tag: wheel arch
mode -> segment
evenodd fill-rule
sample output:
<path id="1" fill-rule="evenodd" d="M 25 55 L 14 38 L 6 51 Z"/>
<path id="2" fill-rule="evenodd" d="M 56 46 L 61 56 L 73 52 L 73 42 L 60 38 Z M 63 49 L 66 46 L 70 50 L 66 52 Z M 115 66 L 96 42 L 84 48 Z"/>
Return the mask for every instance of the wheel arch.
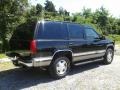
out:
<path id="1" fill-rule="evenodd" d="M 72 65 L 73 56 L 72 58 L 73 55 L 73 52 L 70 50 L 58 50 L 53 54 L 52 61 L 53 61 L 57 58 L 61 56 L 64 56 L 67 57 L 70 61 Z"/>
<path id="2" fill-rule="evenodd" d="M 108 44 L 106 50 L 109 48 L 113 49 L 114 51 L 114 44 Z"/>

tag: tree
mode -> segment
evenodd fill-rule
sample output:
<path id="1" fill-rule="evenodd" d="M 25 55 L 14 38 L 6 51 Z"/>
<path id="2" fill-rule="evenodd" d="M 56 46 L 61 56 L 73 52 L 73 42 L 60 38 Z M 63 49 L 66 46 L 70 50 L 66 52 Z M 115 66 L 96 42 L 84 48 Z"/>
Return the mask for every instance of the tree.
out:
<path id="1" fill-rule="evenodd" d="M 84 8 L 83 7 L 83 12 L 82 13 L 83 17 L 88 18 L 92 15 L 91 9 L 87 8 L 88 9 Z"/>
<path id="2" fill-rule="evenodd" d="M 56 11 L 55 8 L 54 3 L 53 5 L 52 1 L 46 0 L 45 5 L 45 10 L 49 12 L 55 12 Z"/>
<path id="3" fill-rule="evenodd" d="M 75 15 L 74 13 L 73 21 L 74 21 L 80 24 L 88 24 L 88 20 L 87 22 L 88 19 L 86 19 L 80 14 L 82 13 L 76 13 Z"/>
<path id="4" fill-rule="evenodd" d="M 30 10 L 30 16 L 36 16 L 37 11 L 35 6 L 32 6 Z"/>
<path id="5" fill-rule="evenodd" d="M 41 14 L 43 8 L 41 4 L 37 4 L 36 7 L 36 14 L 39 15 Z"/>
<path id="6" fill-rule="evenodd" d="M 66 10 L 64 10 L 65 15 L 68 16 L 69 16 L 69 12 Z"/>
<path id="7" fill-rule="evenodd" d="M 96 19 L 96 22 L 100 28 L 102 30 L 103 34 L 107 34 L 109 32 L 107 30 L 108 18 L 109 13 L 108 12 L 104 7 L 101 7 L 99 10 L 98 8 L 94 14 L 94 19 Z"/>
<path id="8" fill-rule="evenodd" d="M 63 7 L 60 7 L 59 10 L 59 14 L 61 15 L 65 15 Z"/>
<path id="9" fill-rule="evenodd" d="M 0 29 L 2 44 L 3 44 L 2 51 L 6 51 L 4 50 L 8 49 L 8 45 L 7 45 L 8 43 L 8 39 L 10 38 L 8 38 L 17 25 L 21 22 L 21 16 L 24 14 L 25 8 L 28 4 L 28 0 L 1 0 L 0 3 Z M 23 18 L 22 20 L 24 21 Z"/>

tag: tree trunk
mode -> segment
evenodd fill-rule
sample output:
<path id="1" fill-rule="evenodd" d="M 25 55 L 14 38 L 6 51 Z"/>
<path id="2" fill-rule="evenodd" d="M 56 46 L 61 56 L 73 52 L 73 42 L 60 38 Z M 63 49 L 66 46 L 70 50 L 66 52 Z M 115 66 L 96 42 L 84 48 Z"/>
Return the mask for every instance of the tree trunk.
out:
<path id="1" fill-rule="evenodd" d="M 8 41 L 4 38 L 6 37 L 2 37 L 2 52 L 5 52 L 9 50 Z"/>

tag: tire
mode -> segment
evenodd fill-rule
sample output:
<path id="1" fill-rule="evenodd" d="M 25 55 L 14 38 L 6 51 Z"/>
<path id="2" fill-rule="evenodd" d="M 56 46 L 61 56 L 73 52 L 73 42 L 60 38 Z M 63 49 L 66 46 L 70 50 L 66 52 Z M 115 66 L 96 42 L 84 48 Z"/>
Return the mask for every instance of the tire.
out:
<path id="1" fill-rule="evenodd" d="M 111 64 L 113 60 L 114 52 L 112 48 L 108 48 L 106 51 L 106 54 L 105 54 L 103 63 L 106 64 Z"/>
<path id="2" fill-rule="evenodd" d="M 16 66 L 21 66 L 18 64 L 18 60 L 12 60 L 13 65 Z"/>
<path id="3" fill-rule="evenodd" d="M 49 72 L 52 77 L 56 79 L 59 79 L 64 77 L 69 73 L 70 69 L 70 60 L 66 57 L 58 57 L 60 58 L 56 58 L 51 64 L 49 68 Z"/>

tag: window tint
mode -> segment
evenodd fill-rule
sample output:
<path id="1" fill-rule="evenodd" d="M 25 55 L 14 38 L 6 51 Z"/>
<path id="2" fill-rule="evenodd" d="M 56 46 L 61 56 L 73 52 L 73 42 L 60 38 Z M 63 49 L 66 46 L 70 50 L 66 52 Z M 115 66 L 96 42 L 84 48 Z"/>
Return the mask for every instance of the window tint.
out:
<path id="1" fill-rule="evenodd" d="M 35 29 L 36 23 L 34 22 L 28 22 L 30 23 L 25 23 L 18 26 L 14 32 L 11 39 L 18 39 L 29 40 L 33 39 Z"/>
<path id="2" fill-rule="evenodd" d="M 66 27 L 68 27 L 63 25 L 63 28 L 62 25 L 60 22 L 45 22 L 43 25 L 42 22 L 39 26 L 39 28 L 37 34 L 37 38 L 40 39 L 66 39 L 67 35 L 67 31 Z"/>
<path id="3" fill-rule="evenodd" d="M 97 31 L 95 31 L 91 28 L 86 28 L 85 30 L 86 34 L 86 38 L 88 39 L 92 39 L 97 38 L 100 36 L 95 32 Z"/>
<path id="4" fill-rule="evenodd" d="M 83 31 L 82 27 L 78 24 L 69 24 L 69 28 L 70 38 L 73 39 L 83 39 L 84 37 Z"/>

